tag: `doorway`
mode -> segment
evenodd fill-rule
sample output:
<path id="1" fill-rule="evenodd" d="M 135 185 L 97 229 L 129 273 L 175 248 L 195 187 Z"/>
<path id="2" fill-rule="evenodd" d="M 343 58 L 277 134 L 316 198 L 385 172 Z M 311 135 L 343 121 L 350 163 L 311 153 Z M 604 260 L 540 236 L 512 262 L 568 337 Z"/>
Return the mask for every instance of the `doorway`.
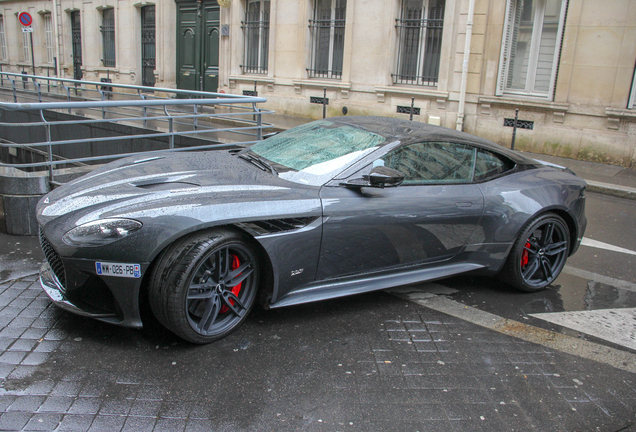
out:
<path id="1" fill-rule="evenodd" d="M 219 30 L 220 8 L 217 1 L 177 1 L 178 8 L 177 21 L 177 87 L 180 89 L 200 91 L 217 92 L 218 88 L 219 58 Z"/>

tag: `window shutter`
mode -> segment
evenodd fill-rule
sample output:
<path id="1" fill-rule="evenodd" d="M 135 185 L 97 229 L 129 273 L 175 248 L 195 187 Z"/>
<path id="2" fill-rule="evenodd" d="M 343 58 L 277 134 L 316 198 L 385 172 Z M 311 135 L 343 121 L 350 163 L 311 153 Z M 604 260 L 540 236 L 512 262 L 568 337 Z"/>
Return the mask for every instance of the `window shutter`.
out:
<path id="1" fill-rule="evenodd" d="M 514 30 L 514 24 L 515 22 L 514 15 L 516 8 L 514 4 L 516 0 L 508 0 L 506 6 L 506 10 L 504 26 L 502 38 L 502 46 L 500 56 L 498 79 L 495 94 L 499 96 L 503 95 L 506 82 L 506 78 L 511 52 L 512 39 Z"/>

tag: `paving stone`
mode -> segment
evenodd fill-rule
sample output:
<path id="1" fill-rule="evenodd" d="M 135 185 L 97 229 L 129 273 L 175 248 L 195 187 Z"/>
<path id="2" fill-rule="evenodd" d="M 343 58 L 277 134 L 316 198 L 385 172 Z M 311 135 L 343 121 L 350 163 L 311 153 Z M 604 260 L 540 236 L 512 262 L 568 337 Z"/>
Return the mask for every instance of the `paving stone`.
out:
<path id="1" fill-rule="evenodd" d="M 88 432 L 116 432 L 121 431 L 126 420 L 126 417 L 117 415 L 97 415 L 94 419 L 89 429 L 88 428 Z"/>
<path id="2" fill-rule="evenodd" d="M 33 415 L 27 424 L 24 428 L 27 431 L 52 431 L 56 429 L 60 422 L 62 418 L 61 414 L 38 413 Z"/>
<path id="3" fill-rule="evenodd" d="M 100 398 L 92 397 L 77 397 L 67 412 L 77 414 L 98 414 L 102 401 Z"/>
<path id="4" fill-rule="evenodd" d="M 36 412 L 38 409 L 47 398 L 44 396 L 30 396 L 18 396 L 14 401 L 7 409 L 7 411 L 17 411 Z"/>
<path id="5" fill-rule="evenodd" d="M 87 431 L 90 427 L 94 419 L 95 415 L 85 414 L 65 414 L 58 427 L 57 431 L 61 432 L 65 431 L 72 432 L 76 432 Z"/>
<path id="6" fill-rule="evenodd" d="M 74 401 L 74 397 L 62 396 L 49 396 L 40 407 L 38 411 L 41 412 L 53 412 L 62 413 L 66 412 L 70 408 Z"/>
<path id="7" fill-rule="evenodd" d="M 78 381 L 66 381 L 64 380 L 57 383 L 51 392 L 52 395 L 57 396 L 77 396 L 81 389 L 81 383 Z"/>
<path id="8" fill-rule="evenodd" d="M 35 352 L 34 353 L 30 353 L 21 363 L 23 365 L 40 365 L 46 362 L 49 356 L 49 353 L 45 353 Z"/>
<path id="9" fill-rule="evenodd" d="M 151 432 L 154 430 L 157 419 L 154 417 L 141 417 L 129 416 L 126 421 L 122 430 L 124 432 Z M 213 429 L 208 429 L 209 432 Z"/>
<path id="10" fill-rule="evenodd" d="M 155 432 L 180 432 L 185 430 L 186 424 L 186 418 L 159 418 L 153 430 Z"/>
<path id="11" fill-rule="evenodd" d="M 131 407 L 133 402 L 129 400 L 123 399 L 112 399 L 108 398 L 103 402 L 99 412 L 100 415 L 112 415 L 125 416 L 129 414 Z"/>
<path id="12" fill-rule="evenodd" d="M 33 415 L 32 413 L 24 412 L 4 412 L 0 417 L 0 430 L 11 431 L 15 431 L 22 430 L 23 428 L 31 418 Z"/>

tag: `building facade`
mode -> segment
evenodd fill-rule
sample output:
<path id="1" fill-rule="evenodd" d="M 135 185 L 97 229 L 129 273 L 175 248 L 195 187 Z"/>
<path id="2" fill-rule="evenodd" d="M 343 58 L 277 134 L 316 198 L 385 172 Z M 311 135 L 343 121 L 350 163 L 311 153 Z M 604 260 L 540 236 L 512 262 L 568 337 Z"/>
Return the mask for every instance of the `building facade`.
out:
<path id="1" fill-rule="evenodd" d="M 312 118 L 323 117 L 320 103 L 324 90 L 328 99 L 327 115 L 380 115 L 409 118 L 413 103 L 415 120 L 461 129 L 509 147 L 516 108 L 522 128 L 517 131 L 516 149 L 636 167 L 635 65 L 636 61 L 636 0 L 399 0 L 383 1 L 361 0 L 172 0 L 152 3 L 129 0 L 25 0 L 0 0 L 0 63 L 4 71 L 31 71 L 30 44 L 17 18 L 21 11 L 33 15 L 34 56 L 37 75 L 57 74 L 94 81 L 108 77 L 117 82 L 243 94 L 255 91 L 269 100 L 264 106 L 284 115 Z"/>

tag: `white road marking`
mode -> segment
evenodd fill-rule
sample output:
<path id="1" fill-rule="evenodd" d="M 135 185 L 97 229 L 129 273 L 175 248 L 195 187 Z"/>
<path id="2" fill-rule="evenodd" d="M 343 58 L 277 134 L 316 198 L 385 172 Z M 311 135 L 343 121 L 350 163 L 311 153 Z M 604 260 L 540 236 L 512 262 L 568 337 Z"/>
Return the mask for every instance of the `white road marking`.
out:
<path id="1" fill-rule="evenodd" d="M 411 300 L 421 305 L 458 318 L 474 324 L 553 349 L 575 355 L 609 365 L 629 372 L 636 373 L 636 362 L 632 353 L 617 349 L 532 326 L 516 321 L 502 318 L 494 314 L 477 309 L 449 299 L 443 295 L 435 295 L 428 293 L 428 297 L 413 297 L 413 293 L 407 295 Z"/>
<path id="2" fill-rule="evenodd" d="M 618 288 L 636 292 L 636 284 L 626 281 L 618 279 L 613 278 L 573 267 L 566 265 L 563 269 L 563 273 L 564 273 L 592 281 L 598 282 Z"/>
<path id="3" fill-rule="evenodd" d="M 623 248 L 609 244 L 587 238 L 583 238 L 580 245 L 591 247 L 603 249 L 611 251 L 634 255 L 636 256 L 636 251 L 634 251 Z"/>
<path id="4" fill-rule="evenodd" d="M 632 349 L 636 350 L 636 308 L 624 308 L 620 309 L 605 309 L 585 311 L 549 313 L 530 314 L 531 316 L 599 338 Z"/>

